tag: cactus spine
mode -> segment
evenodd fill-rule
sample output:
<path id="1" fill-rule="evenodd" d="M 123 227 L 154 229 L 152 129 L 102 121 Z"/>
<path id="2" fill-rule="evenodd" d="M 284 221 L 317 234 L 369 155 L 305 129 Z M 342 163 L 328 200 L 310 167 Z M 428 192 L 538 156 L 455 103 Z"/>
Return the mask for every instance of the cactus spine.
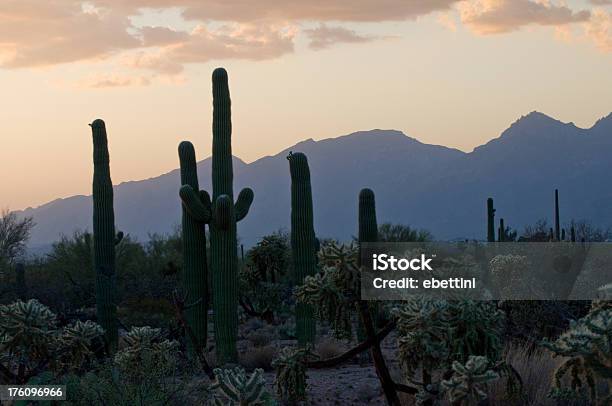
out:
<path id="1" fill-rule="evenodd" d="M 291 242 L 294 277 L 294 283 L 297 285 L 301 284 L 306 276 L 315 274 L 316 262 L 316 240 L 313 223 L 313 209 L 310 173 L 307 158 L 303 153 L 290 153 L 288 157 L 291 177 Z M 296 333 L 299 345 L 304 346 L 314 342 L 316 328 L 312 306 L 299 302 L 296 306 Z"/>
<path id="2" fill-rule="evenodd" d="M 488 198 L 487 201 L 487 242 L 495 242 L 495 211 L 493 202 L 493 198 Z"/>
<path id="3" fill-rule="evenodd" d="M 195 343 L 190 343 L 200 348 L 205 347 L 207 336 L 207 316 L 209 299 L 208 288 L 208 273 L 206 251 L 206 236 L 204 231 L 204 224 L 210 223 L 210 197 L 205 191 L 201 191 L 198 197 L 201 204 L 206 210 L 197 217 L 190 214 L 183 205 L 182 212 L 183 273 L 182 278 L 183 289 L 186 295 L 186 301 L 189 305 L 185 311 L 185 319 L 194 333 Z M 184 141 L 179 144 L 178 152 L 180 163 L 181 185 L 189 185 L 194 191 L 199 189 L 195 151 L 193 146 L 189 141 Z"/>
<path id="4" fill-rule="evenodd" d="M 231 144 L 231 105 L 227 72 L 222 68 L 216 68 L 212 75 L 213 95 L 213 127 L 212 172 L 213 194 L 209 226 L 210 232 L 213 309 L 214 309 L 215 335 L 218 362 L 222 364 L 236 361 L 237 357 L 236 345 L 238 329 L 238 316 L 237 312 L 238 298 L 237 247 L 236 222 L 246 217 L 253 199 L 253 191 L 248 188 L 242 190 L 234 204 L 233 197 L 233 174 Z M 202 202 L 200 193 L 190 185 L 182 185 L 180 195 L 184 206 L 191 215 L 206 218 L 208 209 Z"/>
<path id="5" fill-rule="evenodd" d="M 559 196 L 558 189 L 555 189 L 555 239 L 558 241 L 562 240 L 561 239 L 560 228 L 559 207 Z"/>
<path id="6" fill-rule="evenodd" d="M 107 348 L 109 352 L 113 352 L 117 349 L 118 333 L 116 299 L 115 247 L 116 241 L 113 202 L 113 190 L 110 172 L 108 145 L 105 124 L 103 120 L 97 119 L 90 125 L 92 129 L 94 170 L 93 179 L 93 221 L 94 243 L 94 268 L 96 275 L 96 307 L 98 324 L 104 329 Z"/>

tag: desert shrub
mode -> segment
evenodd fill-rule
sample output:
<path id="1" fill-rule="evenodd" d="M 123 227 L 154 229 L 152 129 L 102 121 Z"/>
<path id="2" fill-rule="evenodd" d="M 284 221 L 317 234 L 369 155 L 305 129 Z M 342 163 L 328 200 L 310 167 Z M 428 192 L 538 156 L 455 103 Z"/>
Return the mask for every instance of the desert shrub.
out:
<path id="1" fill-rule="evenodd" d="M 546 338 L 550 339 L 554 339 L 569 327 L 569 321 L 583 317 L 588 311 L 590 305 L 588 301 L 553 301 L 522 300 L 518 301 L 505 301 L 500 304 L 500 308 L 506 313 L 507 317 L 505 336 L 513 340 L 526 344 L 530 351 L 536 349 L 539 342 Z"/>
<path id="2" fill-rule="evenodd" d="M 272 363 L 276 356 L 277 356 L 278 350 L 275 346 L 267 345 L 266 346 L 250 347 L 240 356 L 240 364 L 248 370 L 261 369 L 268 371 L 272 370 Z"/>
<path id="3" fill-rule="evenodd" d="M 525 299 L 529 297 L 531 292 L 531 288 L 534 284 L 528 273 L 530 265 L 526 257 L 523 256 L 510 254 L 511 255 L 498 255 L 491 259 L 490 264 L 490 271 L 491 280 L 497 289 L 499 297 L 503 298 L 512 299 L 518 298 Z"/>
<path id="4" fill-rule="evenodd" d="M 237 367 L 232 369 L 215 369 L 216 380 L 213 383 L 210 388 L 213 392 L 214 404 L 220 406 L 262 406 L 275 404 L 270 394 L 266 391 L 265 381 L 263 377 L 263 370 L 257 369 L 249 375 L 241 368 Z"/>
<path id="5" fill-rule="evenodd" d="M 132 298 L 121 303 L 118 308 L 118 316 L 124 325 L 147 325 L 157 327 L 165 327 L 175 322 L 173 304 L 166 298 L 143 297 L 139 299 Z"/>
<path id="6" fill-rule="evenodd" d="M 247 339 L 253 346 L 257 347 L 261 347 L 269 345 L 276 337 L 276 331 L 274 327 L 271 326 L 267 327 L 263 327 L 251 332 L 247 334 Z"/>

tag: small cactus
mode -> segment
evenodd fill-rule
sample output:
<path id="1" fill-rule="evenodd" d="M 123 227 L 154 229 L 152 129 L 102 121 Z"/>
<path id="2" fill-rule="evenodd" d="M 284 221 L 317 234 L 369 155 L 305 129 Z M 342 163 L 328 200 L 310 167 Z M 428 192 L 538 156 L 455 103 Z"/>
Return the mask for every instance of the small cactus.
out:
<path id="1" fill-rule="evenodd" d="M 249 376 L 243 368 L 237 367 L 232 369 L 214 369 L 216 379 L 210 388 L 214 393 L 214 404 L 218 406 L 262 406 L 267 404 L 271 398 L 270 394 L 266 390 L 266 385 L 262 369 L 255 369 Z"/>
<path id="2" fill-rule="evenodd" d="M 487 398 L 486 385 L 491 382 L 497 380 L 500 376 L 494 371 L 489 368 L 490 364 L 487 357 L 479 356 L 470 356 L 465 364 L 455 361 L 452 365 L 453 374 L 450 379 L 441 381 L 441 389 L 446 392 L 450 401 L 454 404 L 465 401 L 471 402 L 475 404 Z"/>
<path id="3" fill-rule="evenodd" d="M 546 341 L 541 345 L 553 352 L 555 356 L 563 357 L 564 361 L 555 372 L 555 380 L 552 395 L 563 392 L 563 377 L 567 375 L 571 376 L 571 391 L 575 392 L 586 385 L 589 389 L 592 402 L 597 404 L 597 378 L 609 381 L 612 377 L 612 353 L 611 349 L 612 327 L 612 306 L 608 300 L 594 301 L 590 312 L 580 320 L 571 322 L 569 329 L 553 342 Z M 608 396 L 602 404 L 612 400 L 612 396 Z"/>
<path id="4" fill-rule="evenodd" d="M 305 347 L 295 348 L 285 347 L 280 352 L 277 358 L 272 362 L 272 366 L 276 369 L 276 381 L 277 393 L 281 399 L 294 403 L 301 401 L 306 401 L 307 377 L 307 361 L 317 358 L 316 354 L 312 353 L 310 347 Z"/>
<path id="5" fill-rule="evenodd" d="M 488 198 L 487 201 L 487 242 L 495 242 L 495 212 L 493 198 Z"/>

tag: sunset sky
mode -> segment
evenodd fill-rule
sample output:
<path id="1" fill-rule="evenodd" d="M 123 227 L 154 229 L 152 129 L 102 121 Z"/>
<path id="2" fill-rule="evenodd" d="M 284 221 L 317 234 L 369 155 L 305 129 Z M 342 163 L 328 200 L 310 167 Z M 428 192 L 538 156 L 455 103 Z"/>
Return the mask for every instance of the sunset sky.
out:
<path id="1" fill-rule="evenodd" d="M 211 152 L 211 70 L 221 65 L 229 71 L 234 123 L 233 153 L 248 162 L 281 150 L 306 138 L 322 139 L 374 128 L 397 129 L 424 142 L 470 150 L 494 137 L 522 115 L 535 110 L 585 128 L 612 111 L 612 0 L 557 1 L 539 0 L 432 0 L 428 1 L 374 0 L 0 0 L 0 208 L 20 209 L 41 204 L 58 197 L 90 193 L 92 167 L 90 121 L 102 117 L 108 125 L 113 183 L 156 176 L 178 167 L 177 146 L 182 139 L 192 140 L 200 160 Z"/>

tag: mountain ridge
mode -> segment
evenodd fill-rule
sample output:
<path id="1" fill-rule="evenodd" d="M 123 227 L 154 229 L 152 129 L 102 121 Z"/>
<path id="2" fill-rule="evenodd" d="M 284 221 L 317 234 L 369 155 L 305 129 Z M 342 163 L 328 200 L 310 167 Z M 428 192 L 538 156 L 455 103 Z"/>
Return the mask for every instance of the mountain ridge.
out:
<path id="1" fill-rule="evenodd" d="M 308 155 L 312 175 L 315 210 L 315 226 L 320 236 L 347 239 L 356 232 L 356 197 L 362 187 L 370 187 L 376 192 L 379 222 L 392 221 L 429 229 L 438 238 L 483 238 L 484 231 L 483 204 L 489 194 L 495 198 L 499 214 L 512 226 L 522 226 L 543 217 L 549 217 L 550 193 L 557 187 L 561 189 L 562 203 L 572 207 L 561 214 L 605 220 L 605 225 L 612 224 L 612 213 L 608 214 L 596 202 L 608 197 L 604 172 L 612 170 L 608 157 L 612 155 L 612 114 L 601 118 L 590 129 L 580 129 L 572 123 L 565 123 L 538 112 L 533 112 L 518 119 L 497 137 L 469 152 L 443 146 L 426 144 L 397 130 L 374 129 L 316 141 L 309 138 L 279 152 L 247 163 L 234 156 L 235 190 L 248 186 L 255 190 L 254 210 L 239 226 L 239 233 L 245 244 L 250 245 L 263 235 L 289 225 L 289 194 L 290 182 L 286 157 L 289 151 L 300 151 Z M 175 169 L 160 175 L 142 180 L 122 182 L 114 186 L 117 227 L 143 241 L 151 233 L 166 233 L 180 223 L 179 170 Z M 37 224 L 32 235 L 31 245 L 47 244 L 76 229 L 91 229 L 91 196 L 76 195 L 53 200 L 40 206 L 17 211 L 20 216 L 32 216 Z M 211 157 L 197 162 L 201 188 L 210 189 Z M 575 196 L 579 190 L 587 194 L 581 203 Z M 526 208 L 525 202 L 537 202 Z"/>

